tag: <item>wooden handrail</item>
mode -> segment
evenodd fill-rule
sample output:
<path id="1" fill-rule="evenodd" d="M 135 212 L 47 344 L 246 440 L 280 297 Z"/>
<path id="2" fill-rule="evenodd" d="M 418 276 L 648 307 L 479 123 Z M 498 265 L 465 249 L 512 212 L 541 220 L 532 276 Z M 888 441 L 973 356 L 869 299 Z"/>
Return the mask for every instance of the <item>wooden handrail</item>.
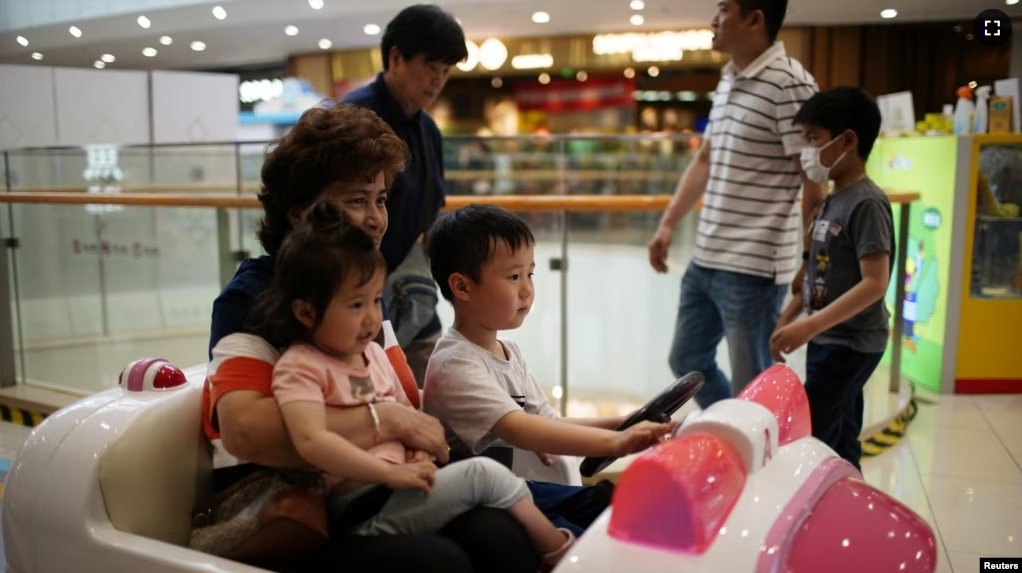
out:
<path id="1" fill-rule="evenodd" d="M 624 195 L 614 196 L 592 195 L 519 195 L 485 196 L 452 195 L 447 197 L 446 210 L 459 208 L 470 204 L 481 203 L 496 205 L 512 211 L 550 212 L 557 211 L 619 212 L 662 211 L 668 206 L 671 195 Z M 0 193 L 0 203 L 66 205 L 115 205 L 143 207 L 211 208 L 234 209 L 260 209 L 261 205 L 256 197 L 248 195 L 133 194 L 129 193 L 95 194 L 71 193 L 15 193 Z M 921 194 L 914 192 L 895 192 L 887 194 L 891 203 L 909 203 L 919 199 Z"/>

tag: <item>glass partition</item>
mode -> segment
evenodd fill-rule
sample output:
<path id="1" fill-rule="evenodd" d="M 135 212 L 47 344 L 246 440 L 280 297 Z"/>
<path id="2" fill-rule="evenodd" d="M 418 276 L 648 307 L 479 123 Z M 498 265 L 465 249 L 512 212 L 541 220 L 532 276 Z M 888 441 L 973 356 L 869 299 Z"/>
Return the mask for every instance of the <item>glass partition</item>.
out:
<path id="1" fill-rule="evenodd" d="M 971 291 L 972 297 L 992 299 L 1022 299 L 1022 214 L 1019 209 L 1022 204 L 1022 146 L 1011 143 L 981 143 L 979 157 L 979 176 L 975 228 Z"/>
<path id="2" fill-rule="evenodd" d="M 8 252 L 20 381 L 89 394 L 113 386 L 123 367 L 135 359 L 158 355 L 184 367 L 206 362 L 211 304 L 242 258 L 264 254 L 255 237 L 261 213 L 258 209 L 231 209 L 32 204 L 3 205 L 2 237 L 18 241 Z M 649 268 L 646 247 L 661 213 L 657 212 L 532 212 L 519 212 L 536 234 L 536 304 L 521 330 L 502 334 L 519 343 L 533 372 L 557 405 L 576 415 L 612 414 L 643 402 L 670 380 L 666 359 L 677 304 L 678 277 L 694 239 L 693 219 L 688 216 L 676 236 L 671 275 L 657 275 Z M 659 195 L 671 193 L 699 142 L 691 137 L 551 137 L 505 138 L 446 137 L 445 172 L 450 195 Z M 12 151 L 4 154 L 6 191 L 27 192 L 222 194 L 256 195 L 267 142 L 224 145 L 166 146 Z M 450 304 L 441 300 L 438 311 L 445 328 L 454 322 Z"/>

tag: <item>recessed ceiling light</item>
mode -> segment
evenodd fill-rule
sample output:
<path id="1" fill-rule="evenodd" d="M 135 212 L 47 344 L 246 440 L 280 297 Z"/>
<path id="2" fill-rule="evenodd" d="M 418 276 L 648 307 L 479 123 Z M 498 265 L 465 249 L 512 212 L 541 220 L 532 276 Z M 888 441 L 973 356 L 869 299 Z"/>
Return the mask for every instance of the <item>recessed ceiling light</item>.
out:
<path id="1" fill-rule="evenodd" d="M 546 12 L 541 11 L 533 14 L 532 17 L 532 21 L 535 23 L 539 23 L 541 24 L 550 22 L 550 15 Z"/>
<path id="2" fill-rule="evenodd" d="M 651 66 L 648 70 L 648 74 L 652 77 L 657 77 L 660 73 L 660 69 L 656 66 Z"/>
<path id="3" fill-rule="evenodd" d="M 163 45 L 168 46 L 172 44 L 173 43 L 173 39 L 169 36 L 162 36 L 159 40 L 159 42 Z"/>
<path id="4" fill-rule="evenodd" d="M 31 56 L 33 60 L 41 60 L 44 58 L 43 54 L 38 52 L 34 52 Z"/>
<path id="5" fill-rule="evenodd" d="M 330 49 L 332 47 L 332 43 L 331 40 L 327 39 L 321 39 L 318 43 L 318 45 L 321 49 L 326 50 Z"/>
<path id="6" fill-rule="evenodd" d="M 633 0 L 630 4 L 631 9 L 637 11 L 645 9 L 645 2 L 642 0 Z"/>
<path id="7" fill-rule="evenodd" d="M 204 42 L 198 41 L 193 41 L 190 46 L 192 50 L 197 51 L 202 51 L 206 49 L 206 45 Z"/>
<path id="8" fill-rule="evenodd" d="M 102 61 L 98 60 L 93 63 L 94 67 L 98 69 L 102 69 L 106 67 L 106 64 Z"/>
<path id="9" fill-rule="evenodd" d="M 142 54 L 146 57 L 155 57 L 158 53 L 156 49 L 151 47 L 147 47 L 142 50 Z"/>
<path id="10" fill-rule="evenodd" d="M 1005 3 L 1008 5 L 1014 5 L 1018 3 L 1020 1 L 1018 0 L 1005 0 Z"/>
<path id="11" fill-rule="evenodd" d="M 539 75 L 538 80 L 541 84 L 548 84 L 551 80 L 549 74 L 544 72 Z"/>
<path id="12" fill-rule="evenodd" d="M 299 33 L 299 29 L 296 26 L 290 25 L 285 28 L 285 34 L 289 36 L 295 36 Z"/>
<path id="13" fill-rule="evenodd" d="M 17 36 L 16 41 L 22 46 L 28 46 L 29 42 L 26 38 L 22 36 Z"/>
<path id="14" fill-rule="evenodd" d="M 375 24 L 366 24 L 363 29 L 364 33 L 368 35 L 378 35 L 381 31 L 380 27 Z"/>
<path id="15" fill-rule="evenodd" d="M 150 28 L 151 24 L 150 20 L 145 16 L 138 16 L 137 22 L 142 28 L 146 29 Z"/>
<path id="16" fill-rule="evenodd" d="M 212 10 L 214 17 L 220 20 L 224 20 L 227 16 L 225 9 L 220 6 L 215 6 Z"/>
<path id="17" fill-rule="evenodd" d="M 880 14 L 882 18 L 888 19 L 895 18 L 898 14 L 897 10 L 893 9 L 885 9 Z"/>
<path id="18" fill-rule="evenodd" d="M 586 71 L 579 71 L 576 75 L 576 77 L 578 81 L 583 82 L 587 81 L 588 77 L 588 75 Z"/>
<path id="19" fill-rule="evenodd" d="M 77 38 L 79 38 L 82 36 L 82 32 L 79 28 L 75 26 L 71 26 L 69 29 L 69 33 L 73 36 Z"/>
<path id="20" fill-rule="evenodd" d="M 644 24 L 644 17 L 639 14 L 631 15 L 630 22 L 633 26 L 640 26 Z"/>
<path id="21" fill-rule="evenodd" d="M 315 10 L 319 10 L 323 8 L 324 4 L 324 0 L 308 0 L 308 2 L 311 8 Z"/>
<path id="22" fill-rule="evenodd" d="M 635 72 L 634 68 L 629 67 L 624 70 L 624 75 L 625 77 L 630 79 L 635 77 Z"/>
<path id="23" fill-rule="evenodd" d="M 111 54 L 103 54 L 100 59 L 104 62 L 107 63 L 114 63 L 116 60 L 115 56 Z"/>

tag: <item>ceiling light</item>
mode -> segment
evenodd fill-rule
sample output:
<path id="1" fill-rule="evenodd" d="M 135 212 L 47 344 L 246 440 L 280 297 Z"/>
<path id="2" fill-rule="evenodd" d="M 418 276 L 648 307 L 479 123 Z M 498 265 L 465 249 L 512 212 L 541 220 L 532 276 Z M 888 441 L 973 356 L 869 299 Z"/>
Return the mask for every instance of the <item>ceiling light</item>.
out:
<path id="1" fill-rule="evenodd" d="M 378 35 L 381 31 L 380 26 L 373 24 L 366 24 L 363 29 L 364 33 L 371 36 Z"/>
<path id="2" fill-rule="evenodd" d="M 480 63 L 486 68 L 490 70 L 496 70 L 503 66 L 507 59 L 508 53 L 506 46 L 499 40 L 495 38 L 489 38 L 480 47 Z"/>
<path id="3" fill-rule="evenodd" d="M 502 79 L 500 77 L 496 77 L 491 80 L 491 84 L 493 88 L 498 88 L 502 87 L 503 83 Z"/>
<path id="4" fill-rule="evenodd" d="M 583 71 L 579 71 L 576 75 L 576 79 L 581 82 L 583 82 L 587 81 L 588 77 L 588 76 L 587 72 Z"/>
<path id="5" fill-rule="evenodd" d="M 193 41 L 190 46 L 192 50 L 197 51 L 203 51 L 206 49 L 206 45 L 204 42 L 198 41 Z"/>
<path id="6" fill-rule="evenodd" d="M 651 66 L 648 70 L 648 74 L 652 77 L 656 77 L 659 75 L 660 71 L 658 67 L 656 66 Z"/>
<path id="7" fill-rule="evenodd" d="M 640 26 L 644 24 L 644 17 L 639 14 L 631 15 L 630 22 L 633 26 Z"/>
<path id="8" fill-rule="evenodd" d="M 469 39 L 466 43 L 467 57 L 462 61 L 457 63 L 456 65 L 458 69 L 464 72 L 468 72 L 474 69 L 479 64 L 480 56 L 479 46 L 474 42 Z"/>
<path id="9" fill-rule="evenodd" d="M 898 14 L 897 10 L 893 9 L 885 9 L 880 14 L 882 18 L 888 19 L 895 18 Z"/>
<path id="10" fill-rule="evenodd" d="M 546 12 L 541 11 L 533 14 L 532 16 L 532 20 L 534 23 L 538 23 L 542 24 L 550 22 L 550 15 Z"/>
<path id="11" fill-rule="evenodd" d="M 19 35 L 16 39 L 16 41 L 22 46 L 28 46 L 29 44 L 28 40 L 24 37 Z"/>
<path id="12" fill-rule="evenodd" d="M 172 44 L 173 43 L 173 39 L 169 36 L 162 36 L 159 40 L 159 42 L 163 45 L 168 46 Z"/>
<path id="13" fill-rule="evenodd" d="M 142 54 L 146 57 L 155 57 L 158 53 L 156 49 L 151 47 L 147 47 L 142 50 Z"/>
<path id="14" fill-rule="evenodd" d="M 105 63 L 99 60 L 98 60 L 93 63 L 94 67 L 98 69 L 102 69 L 106 67 Z"/>
<path id="15" fill-rule="evenodd" d="M 324 6 L 324 1 L 322 0 L 308 0 L 308 2 L 311 8 L 315 10 L 319 10 L 323 8 Z"/>
<path id="16" fill-rule="evenodd" d="M 548 84 L 551 80 L 550 76 L 546 73 L 543 73 L 539 75 L 538 80 L 541 84 Z"/>
<path id="17" fill-rule="evenodd" d="M 146 29 L 150 28 L 151 24 L 150 20 L 145 16 L 138 16 L 137 22 L 142 28 Z"/>
<path id="18" fill-rule="evenodd" d="M 550 54 L 525 54 L 512 57 L 512 67 L 516 69 L 536 69 L 551 68 L 554 63 L 554 57 Z"/>
<path id="19" fill-rule="evenodd" d="M 285 34 L 289 36 L 295 36 L 299 33 L 299 29 L 296 26 L 290 25 L 285 28 Z"/>
<path id="20" fill-rule="evenodd" d="M 75 26 L 71 26 L 69 29 L 69 33 L 73 36 L 77 38 L 79 38 L 82 36 L 82 32 L 79 28 Z"/>
<path id="21" fill-rule="evenodd" d="M 631 9 L 637 11 L 645 9 L 645 2 L 642 0 L 633 0 L 630 4 Z"/>
<path id="22" fill-rule="evenodd" d="M 107 63 L 114 63 L 116 60 L 115 56 L 114 56 L 110 54 L 103 54 L 100 59 L 104 62 Z"/>
<path id="23" fill-rule="evenodd" d="M 220 6 L 215 6 L 212 10 L 214 17 L 220 20 L 224 20 L 227 16 L 225 9 Z"/>
<path id="24" fill-rule="evenodd" d="M 44 58 L 43 54 L 42 54 L 38 52 L 34 52 L 31 56 L 33 60 L 41 60 Z"/>
<path id="25" fill-rule="evenodd" d="M 634 68 L 629 67 L 624 70 L 624 75 L 625 77 L 630 79 L 635 77 L 635 72 Z"/>
<path id="26" fill-rule="evenodd" d="M 319 48 L 326 50 L 330 49 L 332 47 L 332 43 L 331 40 L 327 39 L 321 39 L 318 43 Z"/>
<path id="27" fill-rule="evenodd" d="M 1008 5 L 1014 5 L 1018 3 L 1020 1 L 1018 0 L 1005 0 L 1005 3 Z"/>

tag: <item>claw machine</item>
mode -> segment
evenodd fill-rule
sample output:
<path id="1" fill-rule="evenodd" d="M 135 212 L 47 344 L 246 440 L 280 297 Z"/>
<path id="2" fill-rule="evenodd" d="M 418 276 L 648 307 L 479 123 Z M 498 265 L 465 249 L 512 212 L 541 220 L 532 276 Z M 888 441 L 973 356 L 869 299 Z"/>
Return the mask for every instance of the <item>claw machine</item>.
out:
<path id="1" fill-rule="evenodd" d="M 868 167 L 869 175 L 887 192 L 912 191 L 920 193 L 920 200 L 911 206 L 908 240 L 897 248 L 906 248 L 903 315 L 904 327 L 900 341 L 890 340 L 885 360 L 889 362 L 894 343 L 902 345 L 900 367 L 903 379 L 938 393 L 989 393 L 1022 392 L 1022 219 L 1018 210 L 1022 202 L 1022 135 L 883 138 L 877 142 Z M 885 299 L 893 315 L 896 285 L 893 279 Z"/>

